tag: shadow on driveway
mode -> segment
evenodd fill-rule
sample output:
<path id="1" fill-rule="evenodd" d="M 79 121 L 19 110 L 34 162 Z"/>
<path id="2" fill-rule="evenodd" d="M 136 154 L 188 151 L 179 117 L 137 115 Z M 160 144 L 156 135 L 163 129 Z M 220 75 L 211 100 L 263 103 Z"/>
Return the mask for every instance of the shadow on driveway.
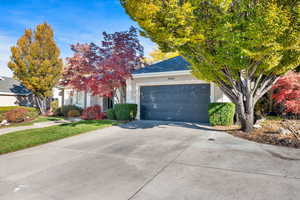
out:
<path id="1" fill-rule="evenodd" d="M 215 129 L 207 123 L 208 124 L 203 123 L 187 122 L 183 122 L 165 121 L 161 121 L 143 120 L 136 120 L 138 121 L 128 122 L 130 123 L 120 125 L 121 128 L 130 129 L 150 129 L 155 127 L 162 128 L 167 128 L 167 126 L 180 127 L 195 129 L 210 131 L 213 131 L 224 132 L 216 129 Z"/>

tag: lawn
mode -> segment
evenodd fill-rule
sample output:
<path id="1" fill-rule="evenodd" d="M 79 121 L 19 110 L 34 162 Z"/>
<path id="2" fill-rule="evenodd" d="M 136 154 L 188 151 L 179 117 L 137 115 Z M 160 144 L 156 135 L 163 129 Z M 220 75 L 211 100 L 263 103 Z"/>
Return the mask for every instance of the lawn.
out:
<path id="1" fill-rule="evenodd" d="M 39 116 L 39 117 L 31 121 L 24 122 L 18 123 L 11 123 L 10 125 L 4 126 L 0 126 L 0 128 L 2 128 L 17 127 L 22 126 L 30 126 L 34 124 L 35 123 L 44 122 L 53 121 L 57 121 L 65 119 L 62 117 L 51 117 L 43 116 Z"/>
<path id="2" fill-rule="evenodd" d="M 14 132 L 3 135 L 0 135 L 0 154 L 2 154 L 19 150 L 38 145 L 43 144 L 64 138 L 95 130 L 114 125 L 118 124 L 118 122 L 107 120 L 87 120 L 78 122 L 62 124 L 60 125 L 43 128 L 32 129 L 28 130 Z"/>

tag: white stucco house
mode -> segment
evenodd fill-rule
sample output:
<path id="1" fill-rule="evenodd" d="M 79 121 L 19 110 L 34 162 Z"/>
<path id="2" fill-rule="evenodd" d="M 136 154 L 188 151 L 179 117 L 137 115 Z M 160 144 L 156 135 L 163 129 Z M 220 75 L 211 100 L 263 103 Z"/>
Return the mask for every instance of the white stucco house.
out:
<path id="1" fill-rule="evenodd" d="M 53 98 L 58 100 L 59 104 L 59 108 L 60 107 L 64 105 L 75 105 L 81 108 L 84 108 L 96 105 L 100 105 L 103 111 L 105 111 L 108 109 L 113 107 L 113 100 L 110 98 L 98 96 L 94 96 L 89 92 L 77 91 L 73 89 L 69 88 L 66 88 L 58 87 L 54 89 L 53 94 Z"/>
<path id="2" fill-rule="evenodd" d="M 190 64 L 184 59 L 179 56 L 149 66 L 135 71 L 133 75 L 133 79 L 127 81 L 126 103 L 136 103 L 138 106 L 138 111 L 137 118 L 144 120 L 156 120 L 179 121 L 202 122 L 208 122 L 208 105 L 212 102 L 230 102 L 229 98 L 215 85 L 195 78 L 191 74 L 189 67 Z"/>
<path id="3" fill-rule="evenodd" d="M 191 75 L 190 65 L 185 59 L 178 55 L 177 57 L 162 61 L 138 70 L 134 71 L 132 79 L 127 80 L 126 87 L 126 103 L 134 103 L 138 105 L 138 110 L 137 119 L 146 120 L 186 121 L 193 122 L 208 122 L 208 105 L 212 102 L 231 102 L 228 98 L 216 85 L 197 79 Z M 114 101 L 111 99 L 97 96 L 93 96 L 89 93 L 73 91 L 70 89 L 61 89 L 53 97 L 58 97 L 60 106 L 63 105 L 76 105 L 83 108 L 94 105 L 100 105 L 104 111 L 113 106 Z"/>
<path id="4" fill-rule="evenodd" d="M 24 86 L 18 81 L 14 79 L 15 78 L 1 76 L 0 79 L 0 107 L 7 106 L 33 106 L 33 102 L 32 93 Z"/>

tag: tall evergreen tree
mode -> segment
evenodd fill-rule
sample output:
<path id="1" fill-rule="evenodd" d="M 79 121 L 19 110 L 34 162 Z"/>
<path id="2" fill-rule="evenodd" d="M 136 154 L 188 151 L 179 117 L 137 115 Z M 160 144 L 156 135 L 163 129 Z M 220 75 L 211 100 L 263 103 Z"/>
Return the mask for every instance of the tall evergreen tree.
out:
<path id="1" fill-rule="evenodd" d="M 54 40 L 54 34 L 52 29 L 50 25 L 45 23 L 38 25 L 34 31 L 30 29 L 26 29 L 23 36 L 21 36 L 16 45 L 11 48 L 11 54 L 10 61 L 7 66 L 13 71 L 14 77 L 21 81 L 24 86 L 31 90 L 35 97 L 36 103 L 42 114 L 46 114 L 47 110 L 47 102 L 48 98 L 52 96 L 52 90 L 54 86 L 58 83 L 62 71 L 63 63 L 62 59 L 60 57 L 60 51 L 57 46 Z"/>
<path id="2" fill-rule="evenodd" d="M 123 6 L 132 19 L 138 22 L 143 30 L 142 34 L 155 42 L 165 51 L 177 51 L 192 64 L 192 72 L 195 77 L 216 83 L 236 105 L 238 114 L 243 130 L 247 132 L 252 131 L 254 120 L 254 107 L 258 100 L 273 86 L 280 76 L 300 65 L 300 0 L 294 0 L 120 0 Z"/>

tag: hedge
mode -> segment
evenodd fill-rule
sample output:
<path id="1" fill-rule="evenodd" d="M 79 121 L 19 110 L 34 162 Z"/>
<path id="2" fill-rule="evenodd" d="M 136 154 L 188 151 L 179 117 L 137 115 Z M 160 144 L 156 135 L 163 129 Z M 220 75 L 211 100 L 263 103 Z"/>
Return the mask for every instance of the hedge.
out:
<path id="1" fill-rule="evenodd" d="M 235 109 L 235 105 L 232 103 L 211 103 L 209 106 L 208 112 L 209 114 L 209 121 L 212 126 L 218 126 L 216 125 L 227 126 L 232 125 L 234 121 Z"/>
<path id="2" fill-rule="evenodd" d="M 134 120 L 136 118 L 137 110 L 137 104 L 116 104 L 114 107 L 115 115 L 117 120 Z"/>
<path id="3" fill-rule="evenodd" d="M 115 120 L 116 118 L 114 109 L 109 109 L 105 112 L 107 113 L 107 118 L 111 120 Z"/>

